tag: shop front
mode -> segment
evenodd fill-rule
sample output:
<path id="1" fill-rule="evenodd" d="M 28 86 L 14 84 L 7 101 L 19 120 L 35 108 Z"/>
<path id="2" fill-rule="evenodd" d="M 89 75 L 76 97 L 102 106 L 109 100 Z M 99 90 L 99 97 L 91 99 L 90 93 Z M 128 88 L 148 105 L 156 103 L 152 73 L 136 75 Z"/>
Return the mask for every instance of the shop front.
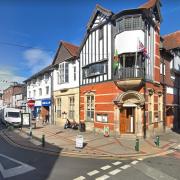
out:
<path id="1" fill-rule="evenodd" d="M 42 99 L 41 104 L 42 102 L 41 110 L 42 120 L 45 121 L 49 121 L 50 124 L 51 122 L 51 99 Z"/>

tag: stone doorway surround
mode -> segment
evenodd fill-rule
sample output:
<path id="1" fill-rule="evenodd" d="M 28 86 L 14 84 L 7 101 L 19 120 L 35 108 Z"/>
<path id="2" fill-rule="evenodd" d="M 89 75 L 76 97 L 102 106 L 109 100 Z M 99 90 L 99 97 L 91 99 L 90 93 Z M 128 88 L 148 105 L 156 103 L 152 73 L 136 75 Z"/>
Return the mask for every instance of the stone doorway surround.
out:
<path id="1" fill-rule="evenodd" d="M 138 136 L 142 136 L 143 134 L 143 125 L 142 127 L 143 121 L 143 113 L 144 113 L 143 109 L 145 101 L 143 94 L 140 93 L 136 91 L 128 90 L 130 91 L 124 92 L 118 95 L 114 101 L 114 102 L 118 108 L 120 116 L 118 122 L 119 122 L 118 127 L 119 134 L 121 135 L 120 131 L 121 119 L 121 109 L 127 107 L 134 107 L 135 109 L 135 128 L 134 135 Z"/>

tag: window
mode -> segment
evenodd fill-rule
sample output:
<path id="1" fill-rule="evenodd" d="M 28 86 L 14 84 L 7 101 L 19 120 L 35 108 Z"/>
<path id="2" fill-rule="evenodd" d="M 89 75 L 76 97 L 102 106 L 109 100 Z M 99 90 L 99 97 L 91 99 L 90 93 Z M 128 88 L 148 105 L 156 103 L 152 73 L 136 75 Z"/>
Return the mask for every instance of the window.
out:
<path id="1" fill-rule="evenodd" d="M 96 117 L 96 121 L 98 122 L 107 123 L 108 121 L 108 115 L 106 114 L 97 114 Z"/>
<path id="2" fill-rule="evenodd" d="M 132 16 L 124 17 L 120 19 L 116 22 L 116 29 L 117 33 L 124 32 L 122 31 L 135 30 L 144 29 L 144 21 L 142 19 L 141 15 L 135 15 L 137 16 Z"/>
<path id="3" fill-rule="evenodd" d="M 60 118 L 61 116 L 61 98 L 57 98 L 57 109 L 56 114 L 57 112 L 57 118 Z"/>
<path id="4" fill-rule="evenodd" d="M 49 86 L 46 86 L 46 95 L 50 94 L 49 93 Z"/>
<path id="5" fill-rule="evenodd" d="M 92 121 L 93 123 L 94 119 L 94 95 L 87 95 L 86 98 L 86 121 Z"/>
<path id="6" fill-rule="evenodd" d="M 36 97 L 36 90 L 33 90 L 33 96 Z"/>
<path id="7" fill-rule="evenodd" d="M 160 74 L 165 75 L 166 67 L 167 66 L 163 63 L 161 63 L 160 66 Z"/>
<path id="8" fill-rule="evenodd" d="M 74 120 L 75 114 L 75 110 L 74 112 L 75 108 L 75 100 L 74 96 L 70 97 L 69 98 L 69 118 L 73 120 Z"/>
<path id="9" fill-rule="evenodd" d="M 99 30 L 99 40 L 103 39 L 103 28 L 102 26 Z"/>
<path id="10" fill-rule="evenodd" d="M 158 96 L 158 113 L 159 121 L 162 121 L 163 119 L 163 98 L 162 94 Z"/>
<path id="11" fill-rule="evenodd" d="M 153 115 L 154 111 L 154 95 L 152 94 L 153 95 L 149 95 L 148 98 L 148 108 L 149 120 L 149 124 L 153 123 L 154 113 Z"/>
<path id="12" fill-rule="evenodd" d="M 68 65 L 69 67 L 68 63 L 64 63 L 66 62 L 62 63 L 59 65 L 59 72 L 57 73 L 58 79 L 58 84 L 62 84 L 68 82 L 69 80 L 69 72 Z"/>
<path id="13" fill-rule="evenodd" d="M 107 73 L 107 61 L 105 62 L 98 63 L 92 64 L 91 64 L 88 66 L 83 68 L 83 78 L 92 77 L 90 76 L 95 76 Z"/>
<path id="14" fill-rule="evenodd" d="M 73 69 L 74 71 L 74 81 L 76 81 L 76 67 L 75 65 Z"/>
<path id="15" fill-rule="evenodd" d="M 31 98 L 31 91 L 29 91 L 29 98 Z"/>
<path id="16" fill-rule="evenodd" d="M 42 88 L 39 88 L 39 96 L 42 96 Z"/>

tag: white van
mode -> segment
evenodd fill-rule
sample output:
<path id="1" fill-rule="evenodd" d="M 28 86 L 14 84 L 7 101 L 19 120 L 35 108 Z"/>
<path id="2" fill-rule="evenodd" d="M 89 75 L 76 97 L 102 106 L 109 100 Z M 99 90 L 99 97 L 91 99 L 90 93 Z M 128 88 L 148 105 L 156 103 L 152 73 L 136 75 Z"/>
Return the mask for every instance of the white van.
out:
<path id="1" fill-rule="evenodd" d="M 12 108 L 4 108 L 0 110 L 0 118 L 5 125 L 11 124 L 9 125 L 17 126 L 21 125 L 21 111 L 20 109 Z"/>

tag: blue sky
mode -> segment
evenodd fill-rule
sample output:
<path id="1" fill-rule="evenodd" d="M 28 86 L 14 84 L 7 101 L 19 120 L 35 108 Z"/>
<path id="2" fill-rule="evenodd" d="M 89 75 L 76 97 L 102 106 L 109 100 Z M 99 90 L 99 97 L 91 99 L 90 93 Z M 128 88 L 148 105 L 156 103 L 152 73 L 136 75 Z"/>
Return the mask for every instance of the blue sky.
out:
<path id="1" fill-rule="evenodd" d="M 140 5 L 146 2 L 146 0 L 130 0 L 126 1 L 122 0 L 0 0 L 0 20 L 1 24 L 0 29 L 0 90 L 9 85 L 8 82 L 17 81 L 21 82 L 22 81 L 44 67 L 51 63 L 59 43 L 62 40 L 70 42 L 79 45 L 83 38 L 86 26 L 96 4 L 99 4 L 106 8 L 111 10 L 116 13 L 124 9 L 136 8 Z M 180 0 L 161 0 L 163 5 L 162 9 L 163 21 L 161 27 L 161 35 L 167 34 L 176 31 L 180 29 Z M 17 46 L 13 46 L 13 44 L 23 46 L 30 47 L 26 48 Z M 36 49 L 29 48 L 31 47 L 35 47 Z M 7 82 L 2 82 L 2 81 L 6 80 Z"/>

